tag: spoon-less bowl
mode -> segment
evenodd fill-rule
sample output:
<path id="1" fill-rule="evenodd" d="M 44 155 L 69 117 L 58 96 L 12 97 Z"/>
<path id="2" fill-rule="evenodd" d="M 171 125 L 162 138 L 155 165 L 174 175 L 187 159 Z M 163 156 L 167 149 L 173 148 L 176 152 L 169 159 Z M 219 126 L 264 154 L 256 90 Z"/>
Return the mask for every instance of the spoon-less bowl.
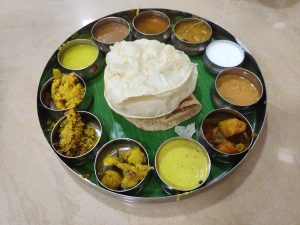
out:
<path id="1" fill-rule="evenodd" d="M 224 107 L 233 109 L 238 111 L 244 114 L 250 113 L 255 110 L 257 104 L 261 98 L 263 94 L 263 86 L 259 78 L 255 74 L 248 70 L 242 68 L 235 67 L 224 70 L 216 77 L 214 85 L 211 92 L 212 100 L 215 106 L 219 108 Z"/>
<path id="2" fill-rule="evenodd" d="M 60 137 L 59 132 L 60 127 L 62 123 L 67 117 L 67 116 L 62 117 L 55 125 L 51 133 L 51 145 L 54 150 L 59 156 L 64 161 L 68 164 L 74 166 L 76 166 L 81 165 L 93 160 L 100 146 L 103 142 L 102 133 L 102 126 L 100 122 L 96 116 L 89 112 L 85 111 L 78 111 L 76 112 L 80 114 L 81 118 L 85 125 L 88 125 L 92 126 L 95 130 L 97 138 L 98 136 L 98 141 L 94 144 L 92 148 L 90 149 L 85 153 L 81 155 L 72 157 L 64 155 L 59 152 L 59 148 L 58 145 Z"/>
<path id="3" fill-rule="evenodd" d="M 111 170 L 115 171 L 119 173 L 121 172 L 118 167 L 112 166 L 105 166 L 104 164 L 104 160 L 107 156 L 111 155 L 112 156 L 118 156 L 119 152 L 124 152 L 129 150 L 134 147 L 138 147 L 145 155 L 146 157 L 146 161 L 145 165 L 151 166 L 150 165 L 148 153 L 141 143 L 129 138 L 117 138 L 119 139 L 114 139 L 110 141 L 103 145 L 97 154 L 95 159 L 94 168 L 97 181 L 100 185 L 109 190 L 115 192 L 125 194 L 137 194 L 143 187 L 147 181 L 149 176 L 150 170 L 146 177 L 139 181 L 134 187 L 126 189 L 120 187 L 116 189 L 113 189 L 106 186 L 101 182 L 101 179 L 104 174 L 106 170 Z"/>
<path id="4" fill-rule="evenodd" d="M 218 40 L 211 42 L 206 48 L 205 52 L 203 56 L 203 61 L 205 66 L 207 70 L 216 75 L 222 71 L 222 70 L 233 67 L 239 67 L 242 63 L 243 62 L 245 57 L 245 53 L 242 47 L 236 43 L 228 40 Z"/>
<path id="5" fill-rule="evenodd" d="M 42 105 L 55 117 L 59 117 L 63 116 L 67 109 L 58 109 L 56 108 L 51 96 L 51 89 L 53 81 L 54 78 L 50 78 L 42 87 L 39 94 L 39 98 Z M 75 73 L 76 78 L 77 76 L 78 81 L 84 88 L 84 93 L 81 102 L 75 107 L 81 110 L 87 110 L 90 105 L 92 98 L 86 91 L 86 85 L 83 79 Z"/>
<path id="6" fill-rule="evenodd" d="M 232 109 L 224 108 L 221 108 L 214 110 L 207 114 L 203 119 L 201 123 L 200 128 L 198 135 L 198 141 L 203 144 L 212 158 L 226 163 L 230 163 L 240 159 L 245 155 L 252 145 L 254 139 L 253 134 L 252 128 L 248 120 L 239 112 Z M 246 130 L 237 137 L 235 138 L 239 138 L 237 142 L 240 143 L 242 139 L 245 148 L 242 151 L 234 153 L 229 153 L 220 151 L 211 141 L 210 135 L 208 129 L 210 126 L 217 127 L 219 122 L 230 118 L 235 118 L 242 121 L 246 124 Z M 236 142 L 233 143 L 237 144 Z"/>
<path id="7" fill-rule="evenodd" d="M 117 17 L 107 17 L 97 21 L 93 26 L 91 32 L 93 38 L 96 42 L 100 50 L 106 53 L 110 51 L 110 46 L 111 46 L 117 42 L 124 40 L 129 41 L 132 39 L 131 30 L 129 23 L 125 20 L 121 18 Z"/>
<path id="8" fill-rule="evenodd" d="M 147 11 L 141 12 L 140 14 L 136 15 L 132 22 L 133 26 L 133 35 L 136 39 L 140 39 L 144 38 L 148 39 L 157 40 L 164 43 L 169 39 L 171 33 L 170 28 L 170 21 L 169 17 L 165 14 L 159 11 L 153 10 L 149 10 Z"/>
<path id="9" fill-rule="evenodd" d="M 98 75 L 102 67 L 103 59 L 99 50 L 97 46 L 93 41 L 86 39 L 76 39 L 68 42 L 63 44 L 58 53 L 57 57 L 58 61 L 64 72 L 75 72 L 84 79 L 91 79 Z"/>
<path id="10" fill-rule="evenodd" d="M 210 172 L 211 164 L 209 156 L 204 147 L 198 142 L 194 140 L 188 138 L 178 137 L 169 139 L 161 144 L 156 154 L 155 159 L 155 169 L 159 179 L 161 182 L 163 190 L 168 194 L 177 194 L 188 191 L 191 191 L 198 188 L 203 185 L 206 181 L 208 177 Z"/>
<path id="11" fill-rule="evenodd" d="M 173 28 L 172 36 L 171 37 L 175 47 L 183 51 L 187 54 L 190 55 L 194 55 L 201 54 L 209 43 L 211 39 L 212 33 L 212 29 L 210 25 L 205 21 L 201 19 L 195 18 L 185 18 L 178 21 Z M 202 39 L 198 41 L 194 41 L 183 39 L 182 34 L 186 35 L 190 35 L 192 30 L 196 28 L 196 26 L 201 26 L 201 28 L 202 32 L 198 32 L 199 38 L 201 38 Z M 194 39 L 195 34 L 189 37 Z M 205 35 L 203 36 L 202 37 L 204 31 Z"/>

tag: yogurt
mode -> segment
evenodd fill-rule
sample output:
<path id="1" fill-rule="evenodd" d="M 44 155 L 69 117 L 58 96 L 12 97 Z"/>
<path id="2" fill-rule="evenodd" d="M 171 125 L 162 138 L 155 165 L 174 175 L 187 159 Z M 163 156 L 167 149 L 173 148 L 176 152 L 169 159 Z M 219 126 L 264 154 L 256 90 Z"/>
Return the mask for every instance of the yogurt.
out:
<path id="1" fill-rule="evenodd" d="M 223 67 L 234 67 L 239 65 L 243 62 L 245 55 L 244 50 L 237 44 L 231 41 L 227 40 L 218 40 L 209 44 L 206 49 L 206 54 L 209 60 L 216 65 Z"/>

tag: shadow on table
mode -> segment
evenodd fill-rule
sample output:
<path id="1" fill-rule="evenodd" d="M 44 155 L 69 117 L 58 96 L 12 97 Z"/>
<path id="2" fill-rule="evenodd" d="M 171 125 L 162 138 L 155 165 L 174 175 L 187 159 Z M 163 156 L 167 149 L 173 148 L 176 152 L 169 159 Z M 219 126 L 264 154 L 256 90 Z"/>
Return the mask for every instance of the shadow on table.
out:
<path id="1" fill-rule="evenodd" d="M 200 210 L 205 209 L 227 198 L 235 192 L 243 183 L 252 172 L 261 156 L 262 151 L 264 148 L 268 127 L 267 118 L 266 119 L 264 127 L 256 144 L 249 154 L 238 168 L 220 182 L 205 190 L 203 192 L 186 199 L 173 202 L 161 203 L 126 203 L 122 201 L 105 195 L 89 187 L 83 182 L 76 178 L 74 179 L 76 183 L 84 189 L 94 198 L 110 207 L 127 214 L 151 218 L 156 217 L 172 217 L 180 215 L 187 215 L 199 212 Z"/>
<path id="2" fill-rule="evenodd" d="M 274 8 L 285 8 L 290 7 L 294 5 L 300 1 L 298 0 L 259 0 L 260 2 L 269 7 Z"/>

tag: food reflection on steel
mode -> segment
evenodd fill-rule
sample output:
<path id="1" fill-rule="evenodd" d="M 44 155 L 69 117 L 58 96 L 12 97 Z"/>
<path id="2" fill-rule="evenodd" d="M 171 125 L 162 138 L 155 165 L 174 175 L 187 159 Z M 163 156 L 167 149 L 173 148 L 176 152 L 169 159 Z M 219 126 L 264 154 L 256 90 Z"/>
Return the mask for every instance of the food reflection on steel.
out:
<path id="1" fill-rule="evenodd" d="M 143 164 L 146 163 L 146 158 L 145 154 L 141 151 L 139 147 L 133 147 L 126 151 L 118 151 L 118 156 L 109 155 L 104 158 L 103 163 L 104 167 L 111 167 L 111 166 L 115 168 L 115 173 L 109 172 L 109 174 L 106 173 L 107 170 L 102 174 L 100 179 L 102 184 L 107 187 L 114 190 L 120 189 L 120 188 L 125 190 L 132 188 L 138 184 L 143 178 L 147 176 L 148 172 L 152 169 L 150 166 Z M 116 173 L 121 176 L 121 180 L 117 186 L 118 180 Z M 116 171 L 120 171 L 122 175 L 118 172 Z"/>
<path id="2" fill-rule="evenodd" d="M 70 109 L 75 107 L 81 102 L 85 92 L 85 89 L 75 74 L 75 73 L 62 74 L 58 69 L 53 69 L 53 77 L 54 77 L 51 88 L 51 97 L 56 108 L 60 110 L 65 109 Z"/>
<path id="3" fill-rule="evenodd" d="M 203 131 L 206 138 L 215 148 L 224 153 L 232 154 L 242 152 L 248 145 L 249 140 L 251 139 L 246 132 L 247 126 L 245 122 L 233 117 L 223 120 L 216 123 L 207 123 L 203 124 Z"/>

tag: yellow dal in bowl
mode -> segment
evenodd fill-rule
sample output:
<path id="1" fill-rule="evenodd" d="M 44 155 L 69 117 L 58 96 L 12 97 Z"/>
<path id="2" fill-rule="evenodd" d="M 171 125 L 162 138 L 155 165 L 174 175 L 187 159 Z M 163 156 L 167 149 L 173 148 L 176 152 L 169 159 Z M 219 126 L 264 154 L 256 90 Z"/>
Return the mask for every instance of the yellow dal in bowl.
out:
<path id="1" fill-rule="evenodd" d="M 83 69 L 89 66 L 93 63 L 94 63 L 98 56 L 99 52 L 99 50 L 95 47 L 91 45 L 78 44 L 70 47 L 66 49 L 63 53 L 60 58 L 61 63 L 65 68 L 76 70 Z"/>
<path id="2" fill-rule="evenodd" d="M 175 138 L 165 143 L 161 148 L 157 156 L 156 163 L 158 173 L 163 182 L 164 182 L 171 187 L 177 190 L 186 191 L 192 190 L 200 186 L 207 178 L 209 174 L 210 168 L 209 160 L 207 155 L 204 149 L 197 143 L 191 140 L 184 138 Z"/>

